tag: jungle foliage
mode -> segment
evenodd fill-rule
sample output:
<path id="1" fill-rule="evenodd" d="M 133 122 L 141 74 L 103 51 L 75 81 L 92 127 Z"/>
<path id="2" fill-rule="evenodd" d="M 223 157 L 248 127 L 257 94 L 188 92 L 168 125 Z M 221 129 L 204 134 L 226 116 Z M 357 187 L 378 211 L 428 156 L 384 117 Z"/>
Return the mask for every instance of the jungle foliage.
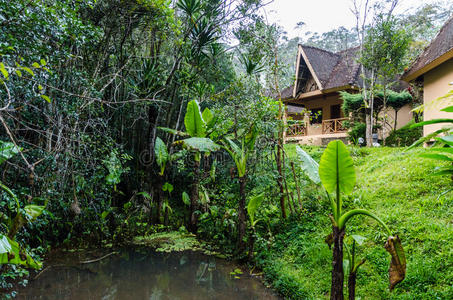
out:
<path id="1" fill-rule="evenodd" d="M 279 26 L 270 23 L 258 12 L 266 1 L 254 0 L 0 0 L 0 291 L 11 291 L 13 281 L 25 283 L 30 268 L 40 269 L 43 255 L 55 248 L 116 247 L 138 244 L 156 248 L 160 251 L 202 249 L 247 261 L 263 269 L 266 279 L 284 296 L 297 299 L 327 295 L 331 286 L 333 298 L 342 298 L 341 282 L 346 274 L 352 284 L 349 293 L 367 297 L 380 293 L 402 298 L 406 295 L 447 295 L 451 272 L 447 271 L 449 226 L 441 226 L 449 214 L 450 200 L 440 196 L 438 202 L 433 201 L 437 186 L 445 186 L 444 177 L 425 185 L 419 169 L 432 167 L 424 156 L 416 167 L 412 158 L 385 148 L 380 153 L 332 142 L 326 149 L 315 147 L 297 148 L 284 144 L 284 107 L 279 97 L 282 88 L 292 81 L 284 32 Z M 396 235 L 391 239 L 385 222 L 392 231 L 399 230 L 407 259 L 407 277 L 390 293 L 387 288 L 388 255 L 383 248 L 370 246 L 385 243 L 396 263 L 390 272 L 401 276 L 401 248 Z M 311 42 L 318 43 L 325 39 L 326 45 L 339 50 L 346 45 L 355 45 L 351 31 L 341 28 L 330 35 L 312 36 Z M 374 90 L 376 110 L 387 105 L 398 109 L 413 98 L 409 93 L 397 93 Z M 364 99 L 345 94 L 345 109 L 362 115 Z M 334 253 L 346 248 L 345 260 L 336 254 L 331 274 L 332 253 L 322 240 L 331 229 L 335 240 Z M 389 163 L 406 162 L 408 168 L 398 167 L 406 178 L 397 178 Z M 384 234 L 375 228 L 375 223 L 362 222 L 362 216 L 371 217 L 385 228 Z M 431 255 L 426 263 L 420 239 L 425 242 Z M 434 250 L 437 239 L 445 242 L 440 255 Z M 447 139 L 438 155 L 443 155 L 451 141 Z M 447 274 L 442 278 L 435 277 L 431 271 Z M 430 228 L 435 231 L 435 239 L 428 238 Z M 450 172 L 450 167 L 440 162 L 443 171 Z M 439 220 L 434 218 L 433 211 L 442 214 Z M 237 46 L 229 45 L 233 36 Z M 347 224 L 348 236 L 342 239 Z M 403 186 L 392 186 L 395 181 Z"/>

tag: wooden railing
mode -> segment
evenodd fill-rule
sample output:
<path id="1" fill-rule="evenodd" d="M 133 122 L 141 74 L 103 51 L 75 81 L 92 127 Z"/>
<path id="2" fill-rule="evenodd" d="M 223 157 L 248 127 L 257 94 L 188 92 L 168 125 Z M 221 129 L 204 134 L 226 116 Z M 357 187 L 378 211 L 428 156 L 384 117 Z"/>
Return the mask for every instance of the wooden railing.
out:
<path id="1" fill-rule="evenodd" d="M 295 122 L 291 124 L 289 123 L 288 122 L 287 135 L 288 136 L 303 136 L 307 135 L 307 129 L 304 122 Z"/>
<path id="2" fill-rule="evenodd" d="M 344 125 L 343 123 L 349 119 L 347 118 L 340 118 L 336 119 L 322 120 L 322 134 L 328 134 L 333 133 L 346 132 L 347 130 Z"/>

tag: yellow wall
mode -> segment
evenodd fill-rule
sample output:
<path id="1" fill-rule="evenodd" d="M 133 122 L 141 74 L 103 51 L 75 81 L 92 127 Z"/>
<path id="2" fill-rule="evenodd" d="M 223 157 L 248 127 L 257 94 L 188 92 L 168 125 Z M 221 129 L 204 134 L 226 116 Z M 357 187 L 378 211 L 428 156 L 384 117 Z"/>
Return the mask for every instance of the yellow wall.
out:
<path id="1" fill-rule="evenodd" d="M 397 116 L 397 122 L 396 129 L 398 129 L 409 123 L 412 119 L 413 115 L 412 114 L 412 106 L 413 105 L 409 104 L 404 106 L 398 111 Z M 387 137 L 393 129 L 395 117 L 395 113 L 394 109 L 390 108 L 388 108 L 386 112 L 387 118 L 387 122 L 386 126 L 383 126 L 379 133 L 379 137 L 382 139 Z M 385 117 L 384 116 L 384 112 L 381 112 L 379 116 L 381 118 Z"/>
<path id="2" fill-rule="evenodd" d="M 424 76 L 424 103 L 425 107 L 424 114 L 424 121 L 440 118 L 451 118 L 453 114 L 439 111 L 441 109 L 453 104 L 453 99 L 445 99 L 441 101 L 434 101 L 438 98 L 445 95 L 449 91 L 453 89 L 453 86 L 448 84 L 453 82 L 453 59 L 451 59 L 428 72 Z M 424 126 L 424 136 L 425 136 L 445 126 L 442 124 L 434 124 L 430 125 Z"/>
<path id="3" fill-rule="evenodd" d="M 308 100 L 301 101 L 301 103 L 305 105 L 307 110 L 310 110 L 318 108 L 322 108 L 322 119 L 325 120 L 331 119 L 331 106 L 333 105 L 342 104 L 342 100 L 337 92 L 336 94 L 322 96 Z M 310 124 L 307 129 L 307 135 L 318 135 L 322 134 L 322 124 L 320 123 L 318 124 Z M 343 117 L 343 112 L 341 112 L 341 117 Z"/>

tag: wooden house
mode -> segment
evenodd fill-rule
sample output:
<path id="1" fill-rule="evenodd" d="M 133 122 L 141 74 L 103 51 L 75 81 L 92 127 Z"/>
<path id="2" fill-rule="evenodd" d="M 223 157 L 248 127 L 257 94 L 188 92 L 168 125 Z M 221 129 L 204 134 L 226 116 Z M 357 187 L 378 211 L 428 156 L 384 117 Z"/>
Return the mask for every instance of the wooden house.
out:
<path id="1" fill-rule="evenodd" d="M 285 103 L 288 123 L 288 128 L 285 141 L 304 144 L 323 145 L 334 139 L 347 139 L 347 130 L 344 123 L 349 119 L 344 114 L 341 108 L 343 101 L 340 96 L 339 91 L 358 92 L 362 84 L 361 73 L 361 67 L 357 60 L 359 52 L 358 47 L 335 53 L 310 46 L 299 45 L 297 55 L 295 81 L 293 85 L 282 91 L 282 101 Z M 400 110 L 397 116 L 397 129 L 411 121 L 411 108 L 407 106 Z M 390 109 L 387 113 L 391 120 L 396 114 Z M 385 131 L 380 134 L 385 136 L 390 130 Z"/>

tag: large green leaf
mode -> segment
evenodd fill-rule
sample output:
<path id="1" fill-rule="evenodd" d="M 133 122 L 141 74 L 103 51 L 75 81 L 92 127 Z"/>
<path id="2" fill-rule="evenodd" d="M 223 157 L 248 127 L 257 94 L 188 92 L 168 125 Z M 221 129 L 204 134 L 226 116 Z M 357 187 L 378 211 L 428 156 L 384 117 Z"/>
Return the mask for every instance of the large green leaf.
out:
<path id="1" fill-rule="evenodd" d="M 9 251 L 0 254 L 0 265 L 5 264 L 10 264 L 21 265 L 32 268 L 36 269 L 40 269 L 42 267 L 42 263 L 34 260 L 32 257 L 23 250 L 22 250 L 17 242 L 6 237 L 7 240 L 10 246 Z"/>
<path id="2" fill-rule="evenodd" d="M 358 245 L 362 245 L 363 243 L 366 239 L 365 237 L 358 235 L 351 235 L 351 236 L 355 241 L 355 243 L 356 241 Z"/>
<path id="3" fill-rule="evenodd" d="M 338 189 L 341 193 L 347 194 L 351 193 L 354 187 L 356 179 L 356 176 L 352 158 L 351 158 L 347 149 L 343 142 L 339 140 L 335 140 L 330 142 L 322 155 L 319 166 L 319 174 L 321 181 L 327 192 L 332 193 Z"/>
<path id="4" fill-rule="evenodd" d="M 441 111 L 453 113 L 453 106 L 448 106 L 448 107 L 441 109 Z"/>
<path id="5" fill-rule="evenodd" d="M 263 193 L 260 194 L 252 197 L 251 197 L 247 206 L 247 210 L 252 226 L 256 225 L 255 224 L 255 220 L 254 220 L 256 212 L 258 208 L 264 199 L 265 194 Z"/>
<path id="6" fill-rule="evenodd" d="M 443 143 L 452 147 L 453 147 L 453 135 L 449 135 L 445 136 L 436 138 L 435 139 Z"/>
<path id="7" fill-rule="evenodd" d="M 26 213 L 26 217 L 29 222 L 32 222 L 42 214 L 45 208 L 45 206 L 42 206 L 31 204 L 26 206 L 25 205 L 24 209 Z"/>
<path id="8" fill-rule="evenodd" d="M 235 162 L 237 169 L 239 178 L 245 176 L 246 172 L 247 153 L 246 152 L 244 148 L 244 143 L 242 143 L 242 148 L 239 147 L 235 142 L 228 138 L 226 138 L 222 141 L 224 145 L 224 147 L 223 148 L 228 152 Z"/>
<path id="9" fill-rule="evenodd" d="M 183 137 L 186 137 L 190 136 L 188 133 L 184 132 L 169 128 L 163 127 L 157 127 L 158 129 L 171 134 L 176 135 Z"/>
<path id="10" fill-rule="evenodd" d="M 245 134 L 244 140 L 248 150 L 252 151 L 254 149 L 256 140 L 258 136 L 258 132 L 259 133 L 254 123 L 250 128 L 246 135 Z"/>
<path id="11" fill-rule="evenodd" d="M 12 249 L 11 244 L 9 242 L 9 238 L 8 240 L 7 236 L 0 234 L 0 254 L 7 253 L 11 251 Z"/>
<path id="12" fill-rule="evenodd" d="M 9 142 L 0 141 L 0 164 L 9 159 L 18 153 L 19 153 L 20 149 L 21 148 L 16 147 L 13 143 Z"/>
<path id="13" fill-rule="evenodd" d="M 427 125 L 443 123 L 453 123 L 453 119 L 443 118 L 439 119 L 435 119 L 421 122 L 417 123 L 411 125 L 410 128 L 415 128 Z"/>
<path id="14" fill-rule="evenodd" d="M 296 151 L 301 162 L 300 166 L 305 173 L 310 179 L 312 181 L 316 184 L 318 184 L 321 182 L 319 174 L 319 165 L 311 156 L 298 146 L 296 146 Z"/>
<path id="15" fill-rule="evenodd" d="M 159 137 L 157 137 L 155 143 L 154 151 L 156 156 L 156 161 L 160 168 L 160 175 L 162 176 L 164 172 L 166 164 L 169 158 L 169 156 L 166 145 L 165 144 Z"/>
<path id="16" fill-rule="evenodd" d="M 187 148 L 195 150 L 202 152 L 211 152 L 216 151 L 220 149 L 220 146 L 215 143 L 210 139 L 208 138 L 193 137 L 186 139 L 182 140 L 183 143 Z"/>
<path id="17" fill-rule="evenodd" d="M 190 198 L 188 194 L 184 191 L 182 194 L 182 200 L 185 205 L 190 206 Z"/>
<path id="18" fill-rule="evenodd" d="M 206 107 L 202 114 L 202 117 L 206 124 L 209 125 L 210 125 L 210 124 L 214 118 L 214 116 L 211 111 L 207 108 Z"/>
<path id="19" fill-rule="evenodd" d="M 188 134 L 192 137 L 206 137 L 206 124 L 202 117 L 198 103 L 196 100 L 192 100 L 187 104 L 187 108 L 184 120 L 185 127 Z"/>

